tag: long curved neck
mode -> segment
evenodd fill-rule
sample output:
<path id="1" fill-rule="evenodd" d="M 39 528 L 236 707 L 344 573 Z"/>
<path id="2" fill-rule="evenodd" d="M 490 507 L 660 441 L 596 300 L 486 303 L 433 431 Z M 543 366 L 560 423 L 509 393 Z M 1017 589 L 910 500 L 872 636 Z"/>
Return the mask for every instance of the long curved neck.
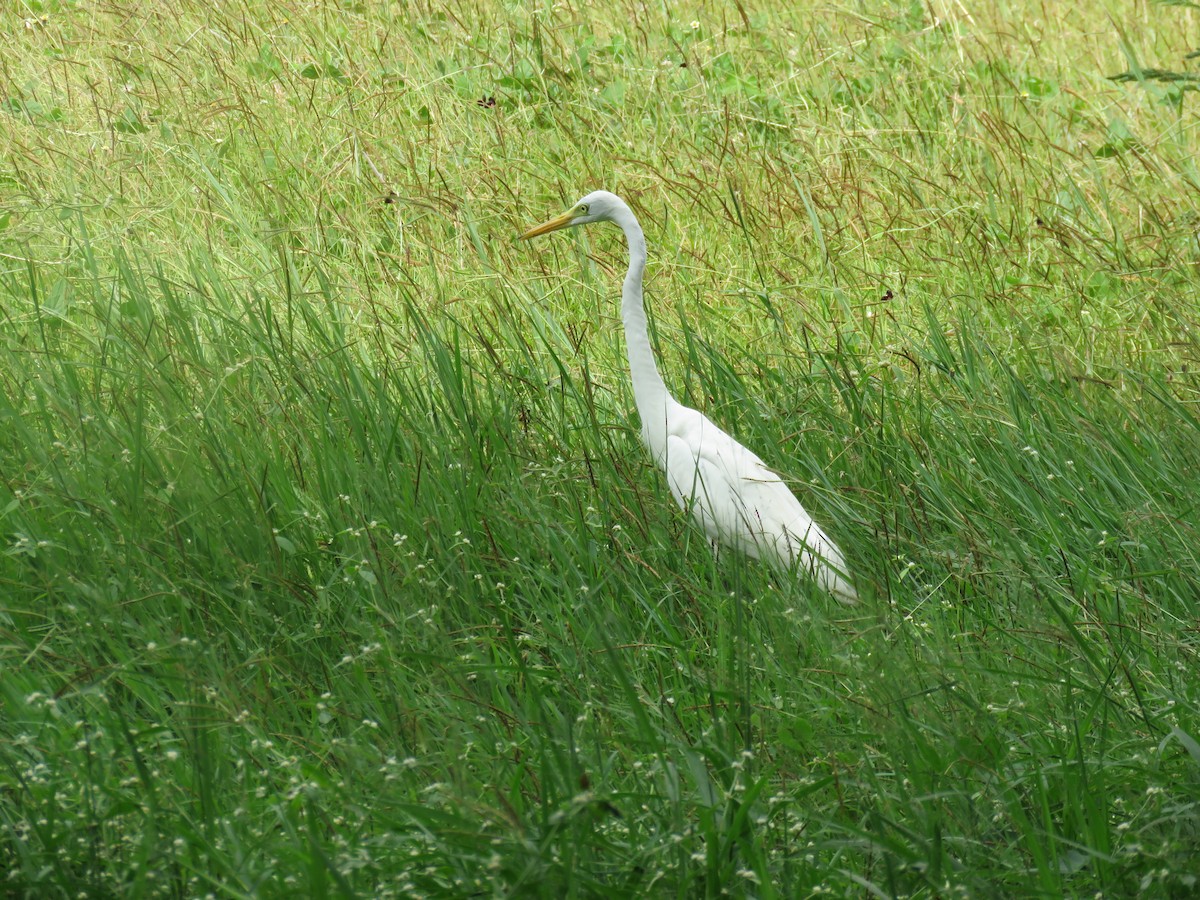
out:
<path id="1" fill-rule="evenodd" d="M 666 410 L 670 397 L 656 365 L 648 334 L 647 318 L 643 302 L 643 277 L 647 256 L 644 234 L 632 211 L 625 208 L 618 211 L 612 220 L 622 228 L 627 240 L 630 258 L 629 266 L 623 284 L 621 309 L 625 332 L 627 352 L 635 400 L 644 432 L 653 446 L 659 442 L 656 438 L 660 435 L 664 443 Z"/>

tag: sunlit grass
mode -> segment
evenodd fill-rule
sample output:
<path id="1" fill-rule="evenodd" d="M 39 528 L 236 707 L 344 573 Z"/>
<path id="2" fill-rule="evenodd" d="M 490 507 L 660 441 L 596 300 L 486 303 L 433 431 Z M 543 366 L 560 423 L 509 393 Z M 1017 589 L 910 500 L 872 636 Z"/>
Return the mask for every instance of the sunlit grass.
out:
<path id="1" fill-rule="evenodd" d="M 1194 11 L 1149 7 L 1135 25 L 1089 10 L 888 6 L 880 13 L 705 7 L 674 17 L 632 6 L 611 21 L 565 8 L 346 8 L 176 6 L 152 13 L 47 1 L 6 36 L 0 143 L 0 878 L 13 896 L 953 896 L 1188 896 L 1200 875 L 1200 772 L 1196 363 L 1196 97 L 1157 83 L 1113 85 L 1105 75 L 1182 58 Z M 726 553 L 718 559 L 675 507 L 638 441 L 615 300 L 625 252 L 614 229 L 525 246 L 511 238 L 596 186 L 620 191 L 641 217 L 652 248 L 647 300 L 668 383 L 780 470 L 847 554 L 864 601 L 852 610 Z"/>

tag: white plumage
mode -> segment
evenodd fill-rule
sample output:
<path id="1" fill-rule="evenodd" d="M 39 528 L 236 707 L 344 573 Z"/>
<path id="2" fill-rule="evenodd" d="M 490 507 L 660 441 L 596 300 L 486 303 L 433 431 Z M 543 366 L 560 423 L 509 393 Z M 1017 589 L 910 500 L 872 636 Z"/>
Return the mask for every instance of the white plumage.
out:
<path id="1" fill-rule="evenodd" d="M 529 238 L 558 229 L 609 220 L 624 230 L 631 260 L 623 285 L 622 312 L 633 388 L 641 422 L 642 438 L 656 464 L 665 472 L 671 493 L 711 539 L 786 570 L 804 572 L 842 603 L 853 603 L 857 598 L 841 551 L 808 514 L 784 482 L 758 456 L 731 437 L 700 412 L 680 404 L 668 392 L 657 369 L 650 345 L 641 289 L 647 251 L 642 230 L 630 208 L 615 194 L 599 190 L 587 195 L 565 213 L 527 231 L 521 238 Z"/>

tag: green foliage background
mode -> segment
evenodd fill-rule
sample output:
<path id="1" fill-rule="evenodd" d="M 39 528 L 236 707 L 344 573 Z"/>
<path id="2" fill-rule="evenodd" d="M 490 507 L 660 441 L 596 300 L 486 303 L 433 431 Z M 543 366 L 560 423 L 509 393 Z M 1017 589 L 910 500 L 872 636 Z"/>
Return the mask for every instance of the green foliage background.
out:
<path id="1" fill-rule="evenodd" d="M 6 8 L 0 83 L 0 881 L 11 896 L 1191 896 L 1200 877 L 1197 320 L 1200 291 L 1196 97 L 1175 83 L 1106 77 L 1179 61 L 1196 42 L 1197 10 L 1151 4 L 774 3 L 618 4 L 599 11 L 568 3 L 104 3 L 26 0 Z M 615 299 L 626 252 L 613 228 L 516 244 L 512 237 L 600 186 L 632 203 L 650 238 L 647 301 L 668 382 L 780 470 L 848 554 L 864 602 L 852 609 L 707 546 L 675 507 L 637 440 Z"/>

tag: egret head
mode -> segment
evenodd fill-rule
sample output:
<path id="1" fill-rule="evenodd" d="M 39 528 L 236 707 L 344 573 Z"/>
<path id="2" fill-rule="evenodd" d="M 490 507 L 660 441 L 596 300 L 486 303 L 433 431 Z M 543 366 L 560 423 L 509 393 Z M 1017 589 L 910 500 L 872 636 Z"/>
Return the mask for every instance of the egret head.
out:
<path id="1" fill-rule="evenodd" d="M 582 198 L 566 212 L 528 230 L 519 237 L 523 240 L 568 227 L 573 227 L 601 221 L 615 221 L 620 211 L 629 209 L 616 195 L 606 191 L 595 191 Z"/>

